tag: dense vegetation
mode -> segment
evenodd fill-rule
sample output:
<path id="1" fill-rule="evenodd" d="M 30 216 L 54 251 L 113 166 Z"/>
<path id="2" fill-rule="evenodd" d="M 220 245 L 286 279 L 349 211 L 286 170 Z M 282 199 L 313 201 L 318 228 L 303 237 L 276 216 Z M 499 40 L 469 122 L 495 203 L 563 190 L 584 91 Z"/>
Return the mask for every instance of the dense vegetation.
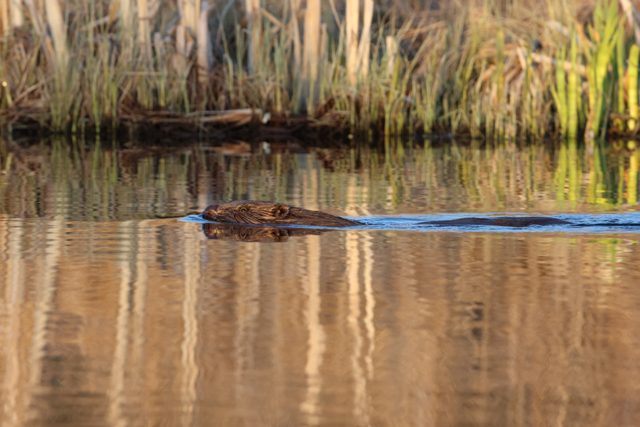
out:
<path id="1" fill-rule="evenodd" d="M 384 133 L 431 132 L 512 137 L 556 135 L 599 137 L 609 131 L 634 135 L 638 129 L 638 71 L 640 16 L 629 0 L 570 1 L 488 0 L 484 1 L 390 0 L 385 1 L 289 0 L 281 2 L 218 0 L 211 4 L 203 0 L 123 0 L 111 2 L 96 0 L 21 2 L 0 0 L 0 15 L 2 27 L 0 119 L 4 128 L 38 123 L 55 131 L 114 128 L 139 123 L 188 126 L 197 129 L 225 126 L 322 127 L 352 131 L 376 130 Z"/>

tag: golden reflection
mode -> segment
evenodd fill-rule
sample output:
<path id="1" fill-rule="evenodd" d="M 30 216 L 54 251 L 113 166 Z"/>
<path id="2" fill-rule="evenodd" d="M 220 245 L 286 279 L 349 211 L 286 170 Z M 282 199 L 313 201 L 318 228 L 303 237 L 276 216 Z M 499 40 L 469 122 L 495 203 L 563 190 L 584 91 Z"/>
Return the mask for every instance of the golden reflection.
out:
<path id="1" fill-rule="evenodd" d="M 109 395 L 110 400 L 108 417 L 111 425 L 118 427 L 127 426 L 127 420 L 124 414 L 124 406 L 126 402 L 125 377 L 127 358 L 127 348 L 129 337 L 129 318 L 131 311 L 131 302 L 130 297 L 132 282 L 132 260 L 134 259 L 135 241 L 132 237 L 135 232 L 135 224 L 131 221 L 125 221 L 120 224 L 119 228 L 123 236 L 120 247 L 120 260 L 119 264 L 120 282 L 118 294 L 118 312 L 115 326 L 116 330 L 115 346 L 111 371 Z"/>
<path id="2" fill-rule="evenodd" d="M 579 173 L 580 169 L 578 154 L 577 140 L 573 138 L 567 141 L 568 148 L 567 152 L 568 162 L 568 199 L 572 202 L 576 202 L 578 198 L 580 179 Z M 575 203 L 572 207 L 573 208 L 575 207 Z"/>
<path id="3" fill-rule="evenodd" d="M 557 165 L 555 174 L 554 179 L 554 184 L 556 187 L 556 198 L 557 202 L 559 208 L 562 209 L 565 198 L 565 187 L 568 167 L 567 166 L 568 162 L 567 155 L 567 143 L 562 143 L 558 152 Z"/>
<path id="4" fill-rule="evenodd" d="M 19 406 L 19 387 L 21 374 L 23 370 L 20 355 L 21 351 L 20 344 L 21 320 L 23 307 L 24 289 L 24 269 L 22 257 L 23 224 L 22 220 L 7 221 L 3 219 L 0 223 L 0 247 L 7 256 L 3 266 L 4 286 L 4 307 L 2 307 L 3 317 L 6 327 L 4 335 L 5 363 L 5 376 L 3 386 L 3 410 L 0 419 L 3 425 L 12 426 L 22 425 L 22 415 Z"/>
<path id="5" fill-rule="evenodd" d="M 239 253 L 236 265 L 235 281 L 238 291 L 235 310 L 236 324 L 233 344 L 234 348 L 235 383 L 236 399 L 240 404 L 241 408 L 251 414 L 250 407 L 252 401 L 253 389 L 250 373 L 255 367 L 260 356 L 254 352 L 258 339 L 258 317 L 260 313 L 260 306 L 261 286 L 259 269 L 261 258 L 261 246 L 257 243 L 247 243 Z"/>
<path id="6" fill-rule="evenodd" d="M 373 356 L 375 348 L 375 333 L 374 312 L 376 303 L 373 288 L 373 270 L 374 266 L 372 238 L 370 233 L 362 233 L 364 266 L 364 291 L 365 307 L 364 324 L 367 332 L 368 346 L 365 357 L 365 361 L 367 372 L 367 378 L 370 382 L 373 378 L 374 373 L 373 362 Z"/>
<path id="7" fill-rule="evenodd" d="M 33 390 L 42 384 L 43 364 L 47 351 L 50 318 L 53 311 L 53 302 L 56 288 L 58 261 L 61 253 L 63 219 L 55 218 L 47 224 L 47 229 L 45 233 L 44 256 L 44 263 L 43 270 L 35 281 L 36 298 L 33 315 L 33 331 L 31 347 L 29 358 L 30 384 Z M 32 394 L 29 398 L 34 399 Z"/>
<path id="8" fill-rule="evenodd" d="M 353 348 L 351 356 L 351 363 L 354 386 L 354 416 L 358 419 L 366 419 L 366 380 L 360 365 L 360 361 L 362 342 L 359 325 L 361 315 L 360 312 L 360 279 L 359 281 L 360 266 L 358 242 L 358 236 L 354 233 L 348 233 L 346 242 L 347 256 L 347 272 L 349 303 L 349 310 L 347 318 L 352 337 Z"/>
<path id="9" fill-rule="evenodd" d="M 135 272 L 135 280 L 133 284 L 133 294 L 132 299 L 133 305 L 132 336 L 133 334 L 132 345 L 131 360 L 129 364 L 134 371 L 139 372 L 144 372 L 145 362 L 144 346 L 146 341 L 146 332 L 145 327 L 147 290 L 149 283 L 149 264 L 152 260 L 151 254 L 153 241 L 155 236 L 154 233 L 158 228 L 152 225 L 152 221 L 144 220 L 138 223 L 136 229 L 136 240 L 137 246 Z"/>
<path id="10" fill-rule="evenodd" d="M 199 369 L 196 359 L 196 353 L 198 342 L 198 297 L 201 274 L 200 257 L 201 259 L 200 242 L 197 237 L 197 227 L 190 227 L 185 230 L 184 245 L 184 267 L 185 271 L 184 290 L 184 297 L 182 306 L 183 334 L 181 346 L 181 366 L 182 370 L 181 397 L 182 415 L 180 423 L 184 426 L 192 426 L 197 396 L 197 381 L 199 373 Z"/>
<path id="11" fill-rule="evenodd" d="M 322 386 L 322 380 L 320 372 L 326 347 L 326 334 L 320 321 L 321 309 L 320 276 L 320 240 L 318 236 L 307 236 L 307 250 L 306 269 L 301 272 L 303 291 L 307 298 L 305 314 L 308 337 L 306 364 L 304 372 L 306 379 L 306 398 L 300 405 L 301 412 L 306 415 L 307 425 L 319 425 L 321 421 L 321 414 L 319 399 Z"/>

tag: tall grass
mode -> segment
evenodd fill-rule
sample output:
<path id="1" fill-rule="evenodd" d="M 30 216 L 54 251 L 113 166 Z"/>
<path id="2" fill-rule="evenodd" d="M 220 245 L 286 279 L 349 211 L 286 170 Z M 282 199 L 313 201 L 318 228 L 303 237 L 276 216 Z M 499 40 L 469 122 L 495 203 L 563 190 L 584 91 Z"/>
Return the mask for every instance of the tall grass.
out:
<path id="1" fill-rule="evenodd" d="M 636 24 L 632 3 L 617 0 L 539 2 L 525 0 L 514 3 L 493 1 L 442 3 L 438 12 L 415 9 L 412 2 L 397 0 L 384 4 L 354 0 L 321 2 L 317 0 L 276 2 L 256 0 L 210 2 L 198 0 L 155 1 L 147 0 L 121 0 L 110 7 L 97 0 L 86 0 L 71 4 L 53 0 L 23 3 L 31 8 L 19 28 L 13 1 L 0 0 L 2 45 L 0 71 L 3 85 L 0 116 L 4 122 L 37 122 L 58 131 L 149 121 L 206 127 L 231 120 L 248 125 L 254 116 L 281 126 L 292 113 L 307 112 L 306 126 L 362 131 L 374 129 L 384 133 L 443 132 L 504 137 L 553 135 L 601 137 L 608 131 L 635 133 L 638 112 Z M 220 110 L 236 110 L 233 115 L 221 115 Z M 607 126 L 613 116 L 619 126 Z"/>

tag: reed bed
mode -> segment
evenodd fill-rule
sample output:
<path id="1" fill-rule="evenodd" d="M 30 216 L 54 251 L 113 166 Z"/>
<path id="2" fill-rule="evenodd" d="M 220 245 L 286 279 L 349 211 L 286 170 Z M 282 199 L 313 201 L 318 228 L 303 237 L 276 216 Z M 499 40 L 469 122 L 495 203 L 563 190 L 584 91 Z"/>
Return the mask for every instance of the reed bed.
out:
<path id="1" fill-rule="evenodd" d="M 34 124 L 57 132 L 105 131 L 131 126 L 176 126 L 204 132 L 214 129 L 273 128 L 281 134 L 313 128 L 344 132 L 415 133 L 447 133 L 495 138 L 567 136 L 593 139 L 614 133 L 634 138 L 640 127 L 638 103 L 638 70 L 640 15 L 630 0 L 567 1 L 499 0 L 436 1 L 374 0 L 285 1 L 123 0 L 112 2 L 97 0 L 18 2 L 0 0 L 0 81 L 0 124 L 5 131 Z"/>

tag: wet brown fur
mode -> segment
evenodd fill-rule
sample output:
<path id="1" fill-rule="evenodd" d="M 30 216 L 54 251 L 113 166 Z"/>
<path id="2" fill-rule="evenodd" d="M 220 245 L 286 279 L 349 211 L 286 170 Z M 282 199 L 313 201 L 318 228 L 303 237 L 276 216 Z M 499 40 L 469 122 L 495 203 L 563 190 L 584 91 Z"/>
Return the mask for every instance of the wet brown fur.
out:
<path id="1" fill-rule="evenodd" d="M 363 225 L 361 222 L 350 220 L 329 214 L 290 206 L 280 203 L 261 201 L 242 200 L 218 205 L 209 205 L 202 214 L 202 218 L 219 223 L 265 225 L 301 225 L 321 227 L 350 227 Z M 597 226 L 614 227 L 640 227 L 640 223 L 618 223 L 612 222 L 581 224 L 577 224 L 557 218 L 544 216 L 530 217 L 513 217 L 478 218 L 474 217 L 449 220 L 437 220 L 417 223 L 420 225 L 443 226 L 485 226 L 518 227 L 561 225 L 568 225 L 572 227 L 593 227 Z M 297 235 L 290 232 L 288 235 Z M 257 231 L 251 231 L 255 235 Z"/>
<path id="2" fill-rule="evenodd" d="M 214 222 L 244 224 L 271 225 L 301 225 L 325 227 L 349 227 L 363 225 L 361 223 L 318 211 L 314 211 L 296 207 L 292 207 L 282 203 L 262 201 L 243 200 L 217 205 L 209 205 L 202 214 L 203 218 Z"/>

